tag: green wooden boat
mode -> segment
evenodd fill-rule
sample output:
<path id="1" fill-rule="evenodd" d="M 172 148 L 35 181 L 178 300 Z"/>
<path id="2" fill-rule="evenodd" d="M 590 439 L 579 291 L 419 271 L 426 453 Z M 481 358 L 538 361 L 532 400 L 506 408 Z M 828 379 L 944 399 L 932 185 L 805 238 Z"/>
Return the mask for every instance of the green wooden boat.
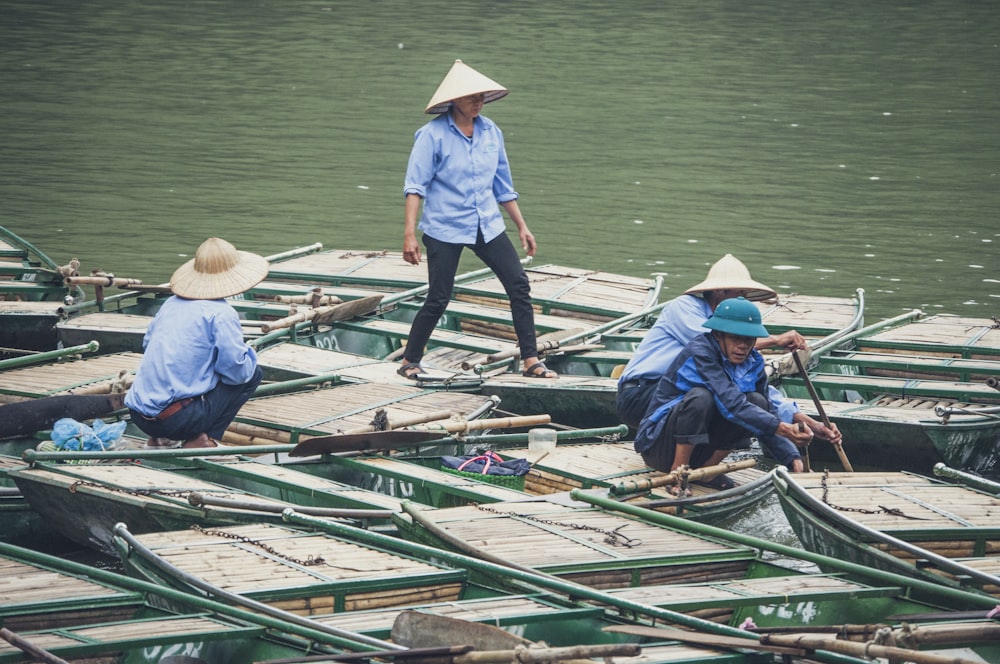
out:
<path id="1" fill-rule="evenodd" d="M 928 474 L 936 463 L 982 473 L 994 472 L 1000 462 L 1000 393 L 987 383 L 1000 377 L 1000 338 L 992 321 L 945 316 L 914 320 L 919 311 L 862 329 L 849 337 L 844 347 L 827 349 L 814 356 L 815 365 L 809 372 L 809 382 L 822 401 L 823 409 L 844 433 L 844 446 L 854 466 L 878 470 L 908 470 Z M 798 398 L 801 409 L 819 415 L 802 376 L 782 376 L 779 386 L 790 396 Z M 810 449 L 815 459 L 826 464 L 838 461 L 832 449 L 820 443 Z"/>
<path id="2" fill-rule="evenodd" d="M 683 661 L 731 661 L 717 649 L 730 634 L 749 635 L 730 626 L 733 620 L 757 617 L 767 625 L 794 626 L 842 625 L 845 618 L 880 621 L 890 615 L 911 615 L 933 607 L 906 599 L 903 590 L 890 585 L 868 586 L 834 575 L 789 572 L 759 561 L 751 573 L 738 580 L 647 587 L 613 591 L 590 587 L 516 567 L 510 567 L 290 513 L 285 518 L 299 527 L 285 532 L 273 526 L 244 538 L 246 526 L 228 530 L 240 536 L 239 541 L 189 532 L 172 532 L 135 536 L 119 528 L 117 540 L 123 560 L 132 573 L 196 593 L 222 593 L 236 603 L 240 597 L 308 612 L 313 620 L 381 638 L 395 636 L 401 612 L 413 610 L 441 619 L 454 617 L 498 626 L 533 640 L 543 636 L 548 644 L 577 644 L 608 636 L 607 626 L 628 631 L 635 616 L 647 616 L 659 624 L 672 623 L 702 631 L 714 654 L 667 644 L 643 643 L 643 653 L 654 661 L 667 655 L 661 645 Z M 398 588 L 406 574 L 391 573 L 423 561 L 462 584 L 458 599 L 426 601 L 426 592 L 413 593 Z M 311 573 L 287 559 L 310 555 L 328 562 Z M 382 587 L 396 586 L 397 592 L 376 596 L 378 585 L 371 585 L 384 566 L 390 569 Z M 856 661 L 819 650 L 810 655 L 817 661 Z M 434 579 L 430 570 L 421 576 L 414 570 L 410 579 Z M 324 613 L 321 604 L 336 604 L 343 609 Z M 979 646 L 988 657 L 996 647 Z M 780 607 L 799 606 L 800 610 L 782 611 Z M 289 578 L 282 587 L 280 576 Z"/>
<path id="3" fill-rule="evenodd" d="M 804 547 L 809 550 L 880 569 L 889 570 L 952 587 L 970 588 L 983 593 L 1000 596 L 1000 523 L 995 516 L 1000 510 L 1000 498 L 975 489 L 913 474 L 894 472 L 789 474 L 779 470 L 774 480 L 781 506 Z"/>
<path id="4" fill-rule="evenodd" d="M 0 619 L 4 625 L 0 642 L 0 662 L 124 662 L 136 664 L 241 664 L 246 662 L 283 661 L 332 662 L 339 658 L 365 659 L 355 653 L 400 652 L 403 646 L 285 613 L 248 610 L 205 598 L 184 593 L 107 570 L 0 543 L 0 566 L 5 574 L 0 589 Z"/>

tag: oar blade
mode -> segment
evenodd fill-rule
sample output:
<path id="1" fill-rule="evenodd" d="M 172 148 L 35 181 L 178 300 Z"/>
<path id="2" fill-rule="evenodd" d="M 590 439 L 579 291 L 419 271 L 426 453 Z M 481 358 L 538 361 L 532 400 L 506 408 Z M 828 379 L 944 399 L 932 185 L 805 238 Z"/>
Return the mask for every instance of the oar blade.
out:
<path id="1" fill-rule="evenodd" d="M 338 434 L 313 438 L 304 441 L 295 446 L 288 454 L 292 457 L 302 457 L 328 453 L 381 450 L 418 444 L 446 437 L 450 434 L 446 431 L 389 430 L 349 434 Z"/>

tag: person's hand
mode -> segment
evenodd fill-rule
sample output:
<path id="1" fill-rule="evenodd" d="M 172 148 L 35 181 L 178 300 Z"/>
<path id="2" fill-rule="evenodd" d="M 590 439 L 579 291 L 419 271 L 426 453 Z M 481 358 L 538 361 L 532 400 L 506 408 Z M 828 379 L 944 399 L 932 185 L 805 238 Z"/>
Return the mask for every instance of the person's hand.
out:
<path id="1" fill-rule="evenodd" d="M 421 252 L 419 244 L 416 239 L 415 235 L 409 234 L 404 234 L 403 253 L 403 257 L 406 262 L 417 266 L 421 260 Z"/>
<path id="2" fill-rule="evenodd" d="M 803 350 L 808 347 L 806 339 L 800 333 L 795 330 L 790 330 L 777 335 L 771 335 L 772 342 L 770 343 L 770 347 L 781 347 L 789 351 Z"/>
<path id="3" fill-rule="evenodd" d="M 832 422 L 829 428 L 822 424 L 817 422 L 817 426 L 813 430 L 816 436 L 826 440 L 832 444 L 837 445 L 842 443 L 842 434 L 836 424 Z"/>
<path id="4" fill-rule="evenodd" d="M 537 249 L 537 245 L 533 234 L 524 226 L 519 232 L 520 239 L 522 247 L 528 256 L 534 256 Z"/>
<path id="5" fill-rule="evenodd" d="M 813 437 L 813 430 L 808 426 L 799 426 L 798 423 L 791 423 L 781 422 L 775 432 L 778 435 L 788 439 L 798 447 L 802 447 L 808 445 L 811 441 Z"/>

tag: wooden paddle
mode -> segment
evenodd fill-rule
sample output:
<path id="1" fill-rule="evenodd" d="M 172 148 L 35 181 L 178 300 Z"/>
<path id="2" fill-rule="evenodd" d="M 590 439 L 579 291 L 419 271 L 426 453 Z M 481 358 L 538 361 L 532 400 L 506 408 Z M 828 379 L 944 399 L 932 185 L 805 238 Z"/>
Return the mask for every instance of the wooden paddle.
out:
<path id="1" fill-rule="evenodd" d="M 675 484 L 681 480 L 681 474 L 675 471 L 641 480 L 629 480 L 610 486 L 610 493 L 614 495 L 623 495 L 645 491 L 655 488 Z M 718 464 L 690 470 L 688 477 L 689 481 L 707 481 L 719 475 L 736 470 L 754 467 L 757 463 L 753 458 L 734 462 L 725 462 Z"/>
<path id="2" fill-rule="evenodd" d="M 675 640 L 705 646 L 730 649 L 739 648 L 801 657 L 808 654 L 808 650 L 793 646 L 763 645 L 758 638 L 743 638 L 668 628 L 639 625 L 613 625 L 602 629 L 606 632 L 614 632 L 660 640 L 665 639 Z"/>
<path id="3" fill-rule="evenodd" d="M 417 425 L 410 429 L 397 429 L 393 430 L 339 434 L 311 438 L 300 443 L 288 453 L 290 457 L 309 456 L 326 453 L 378 450 L 418 444 L 447 437 L 455 433 L 465 433 L 476 430 L 524 427 L 550 423 L 552 418 L 548 415 L 499 418 L 489 418 L 477 420 L 433 423 Z"/>
<path id="4" fill-rule="evenodd" d="M 377 308 L 383 297 L 382 295 L 374 295 L 329 306 L 324 306 L 313 308 L 276 320 L 268 322 L 260 327 L 265 334 L 275 330 L 291 327 L 299 323 L 312 322 L 324 324 L 340 320 L 346 320 L 370 312 Z"/>
<path id="5" fill-rule="evenodd" d="M 797 352 L 792 352 L 797 368 L 820 416 L 822 421 L 827 428 L 832 428 L 831 422 L 823 407 L 818 394 Z M 854 470 L 840 442 L 834 444 L 835 449 L 842 464 L 847 472 L 853 472 Z"/>
<path id="6" fill-rule="evenodd" d="M 27 654 L 37 661 L 47 664 L 69 664 L 67 661 L 35 645 L 26 639 L 4 627 L 0 629 L 0 638 L 1 638 L 16 648 Z"/>
<path id="7" fill-rule="evenodd" d="M 397 447 L 418 444 L 449 436 L 446 431 L 388 430 L 349 434 L 338 434 L 313 438 L 298 444 L 288 453 L 290 457 L 301 457 L 329 453 L 391 449 Z"/>

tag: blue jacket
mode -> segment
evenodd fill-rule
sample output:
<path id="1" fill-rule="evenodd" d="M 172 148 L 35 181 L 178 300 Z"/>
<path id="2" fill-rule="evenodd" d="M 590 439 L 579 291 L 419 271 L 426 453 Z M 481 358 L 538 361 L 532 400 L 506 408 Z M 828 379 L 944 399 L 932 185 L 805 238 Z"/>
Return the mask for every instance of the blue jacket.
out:
<path id="1" fill-rule="evenodd" d="M 710 331 L 693 339 L 680 353 L 660 380 L 634 441 L 636 451 L 641 453 L 651 448 L 661 436 L 671 411 L 691 388 L 700 386 L 710 390 L 721 416 L 759 437 L 772 435 L 781 423 L 770 399 L 771 409 L 765 410 L 748 402 L 745 392 L 757 391 L 767 398 L 768 394 L 764 358 L 754 349 L 743 363 L 734 366 L 726 357 Z"/>

